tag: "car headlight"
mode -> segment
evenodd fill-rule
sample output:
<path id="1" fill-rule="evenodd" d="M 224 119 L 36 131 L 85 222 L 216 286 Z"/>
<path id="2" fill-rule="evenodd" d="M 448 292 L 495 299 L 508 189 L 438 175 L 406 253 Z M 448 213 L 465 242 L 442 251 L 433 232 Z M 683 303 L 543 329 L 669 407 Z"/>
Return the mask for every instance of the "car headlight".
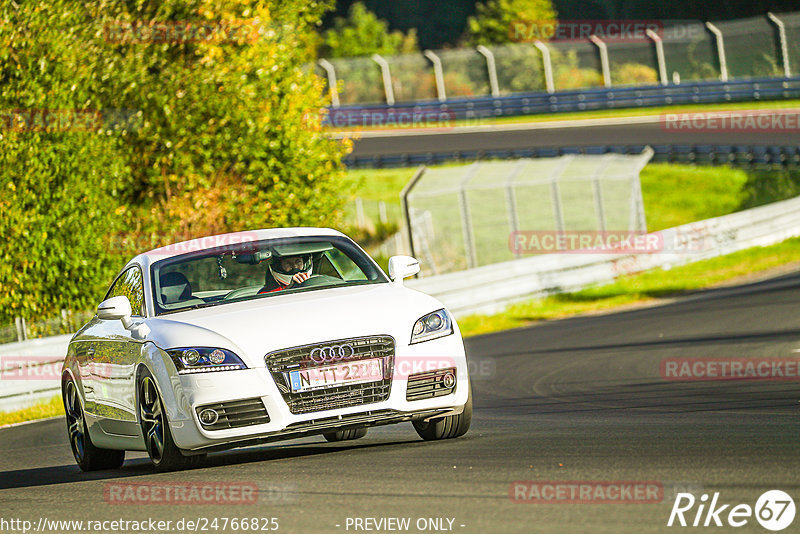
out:
<path id="1" fill-rule="evenodd" d="M 224 349 L 209 347 L 190 347 L 184 348 L 171 349 L 166 351 L 168 353 L 175 364 L 179 374 L 188 374 L 221 371 L 239 370 L 247 368 L 240 358 L 232 352 Z"/>
<path id="2" fill-rule="evenodd" d="M 453 333 L 453 325 L 452 320 L 449 314 L 444 308 L 426 315 L 415 322 L 413 329 L 410 344 L 413 344 L 443 337 Z"/>

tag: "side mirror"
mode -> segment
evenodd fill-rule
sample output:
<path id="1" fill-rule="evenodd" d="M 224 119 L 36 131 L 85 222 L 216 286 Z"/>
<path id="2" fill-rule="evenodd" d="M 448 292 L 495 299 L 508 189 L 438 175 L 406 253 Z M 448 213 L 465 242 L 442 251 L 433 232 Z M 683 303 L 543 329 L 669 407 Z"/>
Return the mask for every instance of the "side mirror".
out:
<path id="1" fill-rule="evenodd" d="M 150 332 L 150 328 L 142 322 L 133 323 L 132 318 L 132 309 L 128 297 L 121 295 L 103 301 L 97 308 L 97 317 L 103 320 L 121 320 L 122 324 L 125 329 L 130 330 L 134 338 L 139 339 L 145 339 Z"/>
<path id="2" fill-rule="evenodd" d="M 100 319 L 107 320 L 120 320 L 126 317 L 130 318 L 132 311 L 131 305 L 129 299 L 123 295 L 110 298 L 102 302 L 97 309 L 97 314 Z"/>
<path id="3" fill-rule="evenodd" d="M 402 285 L 402 280 L 420 272 L 420 266 L 418 260 L 410 256 L 394 256 L 389 259 L 388 268 L 390 277 L 395 284 Z"/>

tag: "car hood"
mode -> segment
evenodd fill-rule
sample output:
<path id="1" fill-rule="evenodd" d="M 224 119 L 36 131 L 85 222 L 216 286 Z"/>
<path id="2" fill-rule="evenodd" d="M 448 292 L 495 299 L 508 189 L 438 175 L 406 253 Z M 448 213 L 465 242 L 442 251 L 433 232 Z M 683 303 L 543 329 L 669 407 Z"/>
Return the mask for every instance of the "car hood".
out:
<path id="1" fill-rule="evenodd" d="M 175 313 L 147 320 L 152 332 L 147 337 L 163 349 L 192 346 L 225 348 L 234 351 L 252 368 L 264 366 L 264 355 L 276 350 L 302 345 L 354 337 L 374 335 L 392 335 L 398 344 L 408 343 L 414 322 L 423 315 L 444 307 L 436 298 L 391 283 L 324 289 L 306 292 L 272 296 Z"/>

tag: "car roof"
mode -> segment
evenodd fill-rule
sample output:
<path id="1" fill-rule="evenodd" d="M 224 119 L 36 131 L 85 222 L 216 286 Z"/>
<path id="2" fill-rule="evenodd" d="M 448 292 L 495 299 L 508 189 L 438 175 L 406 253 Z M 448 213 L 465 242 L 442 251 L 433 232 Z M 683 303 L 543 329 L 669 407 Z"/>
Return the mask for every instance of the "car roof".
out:
<path id="1" fill-rule="evenodd" d="M 347 237 L 339 231 L 329 228 L 301 227 L 294 227 L 290 228 L 277 228 L 252 230 L 202 237 L 171 244 L 139 254 L 126 265 L 125 269 L 134 264 L 138 264 L 146 269 L 154 262 L 191 252 L 246 242 L 252 242 L 270 239 L 299 237 L 330 236 Z"/>

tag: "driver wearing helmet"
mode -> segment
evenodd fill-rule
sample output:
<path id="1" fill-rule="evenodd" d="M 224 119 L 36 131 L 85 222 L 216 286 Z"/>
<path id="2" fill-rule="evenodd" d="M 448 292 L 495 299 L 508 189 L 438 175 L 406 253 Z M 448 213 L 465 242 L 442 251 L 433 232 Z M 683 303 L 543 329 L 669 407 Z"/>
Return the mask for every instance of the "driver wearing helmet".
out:
<path id="1" fill-rule="evenodd" d="M 268 268 L 266 276 L 265 285 L 258 293 L 265 293 L 279 291 L 301 284 L 311 277 L 312 269 L 312 258 L 309 253 L 308 255 L 298 255 L 276 256 Z"/>

